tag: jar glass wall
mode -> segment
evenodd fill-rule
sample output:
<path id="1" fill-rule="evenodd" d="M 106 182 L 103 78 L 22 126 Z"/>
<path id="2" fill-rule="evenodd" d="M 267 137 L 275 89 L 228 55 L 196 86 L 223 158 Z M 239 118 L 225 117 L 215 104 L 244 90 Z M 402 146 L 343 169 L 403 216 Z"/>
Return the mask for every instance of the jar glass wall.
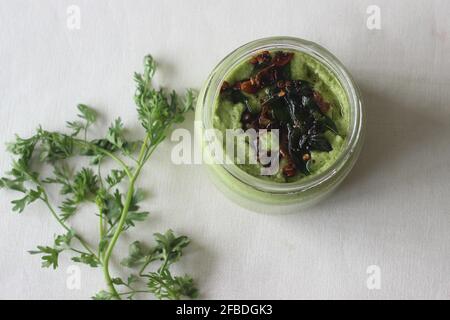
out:
<path id="1" fill-rule="evenodd" d="M 344 66 L 326 49 L 312 42 L 296 38 L 286 37 L 273 37 L 253 41 L 240 47 L 232 52 L 221 61 L 212 72 L 200 92 L 196 108 L 196 134 L 200 136 L 203 151 L 203 155 L 209 174 L 216 186 L 234 201 L 252 211 L 276 213 L 294 212 L 311 205 L 322 199 L 338 186 L 350 171 L 359 155 L 363 143 L 364 115 L 359 90 Z M 224 145 L 221 137 L 214 137 L 213 118 L 217 100 L 223 81 L 230 72 L 261 51 L 280 51 L 301 52 L 314 58 L 334 75 L 345 93 L 349 111 L 349 126 L 340 154 L 334 162 L 324 171 L 294 182 L 277 182 L 259 178 L 244 171 L 232 161 L 223 163 L 215 160 L 211 153 Z"/>

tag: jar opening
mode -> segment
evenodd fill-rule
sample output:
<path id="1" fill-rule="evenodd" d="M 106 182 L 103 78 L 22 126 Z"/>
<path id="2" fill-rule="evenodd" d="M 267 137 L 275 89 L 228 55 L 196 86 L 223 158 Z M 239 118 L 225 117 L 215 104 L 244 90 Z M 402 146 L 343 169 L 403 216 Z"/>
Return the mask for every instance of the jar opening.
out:
<path id="1" fill-rule="evenodd" d="M 345 92 L 349 108 L 349 125 L 347 134 L 339 156 L 329 167 L 322 172 L 300 179 L 294 182 L 277 182 L 256 177 L 244 171 L 231 161 L 220 165 L 231 175 L 236 179 L 258 190 L 273 193 L 292 193 L 301 192 L 320 185 L 335 176 L 345 165 L 356 150 L 357 143 L 360 139 L 363 122 L 359 90 L 347 71 L 337 58 L 324 48 L 312 42 L 296 38 L 286 37 L 273 37 L 253 41 L 242 46 L 232 52 L 221 61 L 211 74 L 199 98 L 199 102 L 202 106 L 202 130 L 208 130 L 213 129 L 213 119 L 215 102 L 219 95 L 222 83 L 229 73 L 242 63 L 259 52 L 276 50 L 297 51 L 309 55 L 318 61 L 334 74 Z M 216 141 L 223 146 L 223 142 L 219 136 Z"/>

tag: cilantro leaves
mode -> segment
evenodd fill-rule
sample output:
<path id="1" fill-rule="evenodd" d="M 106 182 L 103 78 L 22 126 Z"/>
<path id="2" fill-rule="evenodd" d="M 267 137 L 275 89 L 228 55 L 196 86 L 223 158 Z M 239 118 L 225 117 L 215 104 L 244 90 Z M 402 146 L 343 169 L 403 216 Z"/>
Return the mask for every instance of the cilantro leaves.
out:
<path id="1" fill-rule="evenodd" d="M 182 251 L 190 242 L 186 236 L 182 236 L 176 237 L 171 229 L 164 234 L 157 233 L 154 235 L 156 242 L 156 246 L 150 249 L 145 249 L 143 245 L 137 241 L 133 242 L 129 248 L 129 253 L 128 257 L 122 260 L 121 264 L 127 267 L 133 268 L 140 267 L 139 275 L 147 279 L 147 289 L 159 299 L 169 299 L 194 298 L 198 296 L 198 292 L 194 285 L 193 279 L 189 275 L 179 276 L 173 276 L 170 270 L 170 266 L 179 260 L 182 255 Z M 157 261 L 161 262 L 159 266 L 155 271 L 147 272 L 145 271 L 152 263 Z"/>
<path id="2" fill-rule="evenodd" d="M 12 210 L 21 213 L 29 205 L 39 200 L 43 202 L 65 233 L 55 236 L 52 245 L 40 245 L 29 253 L 41 256 L 42 267 L 56 269 L 59 264 L 59 258 L 62 253 L 71 254 L 71 260 L 92 267 L 102 267 L 108 289 L 95 294 L 93 299 L 133 299 L 137 293 L 150 293 L 158 298 L 177 299 L 184 297 L 196 297 L 197 291 L 190 276 L 172 276 L 169 267 L 181 258 L 182 250 L 190 243 L 186 236 L 176 237 L 170 230 L 163 234 L 155 234 L 156 245 L 151 249 L 145 249 L 138 240 L 131 244 L 129 256 L 121 262 L 124 266 L 141 268 L 138 275 L 131 274 L 125 279 L 110 276 L 109 265 L 117 242 L 122 234 L 147 218 L 149 213 L 141 209 L 141 203 L 145 197 L 145 192 L 136 186 L 136 182 L 144 166 L 154 150 L 163 141 L 173 124 L 183 121 L 185 112 L 192 110 L 195 102 L 195 93 L 189 89 L 184 99 L 179 99 L 175 91 L 168 94 L 162 89 L 153 89 L 151 81 L 156 69 L 156 63 L 150 55 L 144 59 L 144 73 L 134 75 L 137 87 L 134 99 L 137 106 L 138 117 L 145 131 L 143 138 L 136 141 L 127 139 L 125 126 L 120 117 L 114 120 L 102 138 L 90 139 L 89 135 L 99 116 L 95 110 L 84 104 L 78 104 L 78 120 L 66 122 L 69 133 L 48 131 L 39 126 L 32 137 L 24 138 L 16 136 L 14 141 L 8 145 L 8 150 L 14 157 L 11 170 L 4 177 L 0 177 L 0 188 L 7 189 L 20 193 L 19 197 L 12 201 Z M 99 230 L 97 246 L 86 242 L 78 231 L 69 226 L 69 221 L 79 210 L 82 203 L 94 211 L 98 218 Z M 59 189 L 60 199 L 55 203 L 51 202 L 48 193 L 55 188 Z M 103 165 L 107 161 L 113 161 L 117 166 L 107 171 Z M 145 270 L 159 260 L 159 267 L 150 272 Z M 45 174 L 47 165 L 52 168 L 50 177 Z M 135 289 L 140 285 L 145 285 L 144 289 Z"/>

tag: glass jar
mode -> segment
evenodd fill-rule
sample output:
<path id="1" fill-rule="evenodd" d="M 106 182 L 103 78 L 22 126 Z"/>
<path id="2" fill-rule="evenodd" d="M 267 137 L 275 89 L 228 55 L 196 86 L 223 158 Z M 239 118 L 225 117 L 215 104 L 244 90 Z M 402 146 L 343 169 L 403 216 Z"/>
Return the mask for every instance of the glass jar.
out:
<path id="1" fill-rule="evenodd" d="M 200 136 L 203 159 L 207 164 L 208 172 L 216 186 L 228 197 L 242 206 L 252 211 L 274 213 L 296 212 L 315 203 L 324 198 L 339 185 L 351 170 L 359 155 L 363 143 L 364 115 L 360 93 L 356 85 L 345 68 L 337 58 L 324 48 L 312 42 L 293 37 L 272 37 L 253 41 L 238 48 L 224 58 L 211 73 L 199 94 L 196 110 L 196 135 Z M 217 162 L 211 153 L 211 141 L 215 141 L 216 145 L 212 149 L 223 146 L 221 137 L 210 137 L 213 126 L 213 118 L 216 99 L 220 93 L 220 88 L 227 74 L 259 52 L 264 50 L 271 51 L 281 50 L 292 51 L 300 51 L 313 57 L 326 67 L 337 79 L 345 92 L 349 110 L 349 128 L 339 156 L 329 168 L 322 172 L 294 182 L 276 182 L 259 178 L 251 175 L 241 169 L 232 162 Z M 209 137 L 204 134 L 207 130 Z"/>

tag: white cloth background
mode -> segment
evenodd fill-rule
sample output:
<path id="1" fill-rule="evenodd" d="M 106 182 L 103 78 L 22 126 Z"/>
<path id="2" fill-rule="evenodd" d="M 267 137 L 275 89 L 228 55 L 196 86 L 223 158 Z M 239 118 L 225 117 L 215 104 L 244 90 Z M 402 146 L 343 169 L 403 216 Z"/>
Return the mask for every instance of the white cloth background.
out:
<path id="1" fill-rule="evenodd" d="M 290 35 L 312 40 L 328 48 L 347 66 L 362 90 L 368 115 L 366 142 L 360 160 L 342 186 L 326 202 L 298 214 L 283 216 L 260 215 L 239 208 L 214 189 L 201 166 L 176 166 L 170 163 L 171 142 L 161 146 L 143 173 L 140 183 L 152 195 L 144 204 L 152 217 L 125 237 L 116 251 L 120 258 L 126 254 L 128 243 L 135 239 L 151 239 L 152 233 L 170 228 L 190 236 L 193 241 L 177 271 L 191 273 L 196 279 L 203 298 L 375 298 L 450 298 L 450 18 L 450 1 L 235 1 L 92 1 L 72 0 L 14 1 L 0 0 L 0 144 L 10 141 L 15 133 L 28 136 L 39 123 L 51 129 L 62 129 L 65 121 L 75 118 L 75 104 L 82 102 L 97 107 L 103 115 L 100 129 L 104 129 L 112 118 L 120 115 L 126 123 L 138 128 L 132 96 L 134 91 L 132 72 L 141 70 L 142 56 L 151 52 L 160 64 L 159 84 L 176 88 L 199 87 L 217 62 L 237 46 L 257 38 L 275 35 Z M 81 266 L 81 290 L 69 290 L 66 286 L 68 259 L 62 257 L 60 270 L 41 269 L 39 258 L 25 253 L 39 244 L 51 244 L 54 233 L 61 232 L 42 204 L 36 204 L 20 215 L 12 214 L 9 202 L 14 196 L 9 192 L 0 192 L 0 298 L 74 299 L 87 298 L 104 287 L 101 271 Z M 95 238 L 96 226 L 92 213 L 87 213 L 74 222 L 92 242 Z M 381 30 L 369 30 L 366 26 L 368 5 L 378 5 L 381 10 Z M 366 268 L 374 264 L 381 268 L 381 290 L 368 290 Z M 69 30 L 66 26 L 68 5 L 78 5 L 81 11 L 81 29 Z M 10 165 L 9 155 L 0 151 L 0 169 L 3 173 Z"/>

